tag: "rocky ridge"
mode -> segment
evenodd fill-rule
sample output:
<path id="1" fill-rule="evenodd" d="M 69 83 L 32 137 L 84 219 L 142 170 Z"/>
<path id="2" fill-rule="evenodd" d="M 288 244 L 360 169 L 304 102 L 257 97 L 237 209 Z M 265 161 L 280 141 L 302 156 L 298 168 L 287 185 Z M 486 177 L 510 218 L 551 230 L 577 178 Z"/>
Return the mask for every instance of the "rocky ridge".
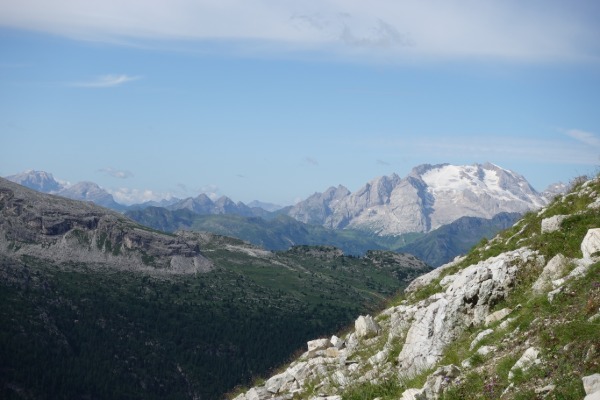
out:
<path id="1" fill-rule="evenodd" d="M 428 232 L 464 216 L 490 218 L 501 212 L 523 212 L 543 206 L 548 201 L 533 189 L 525 179 L 517 173 L 487 163 L 462 166 L 456 166 L 448 164 L 434 165 L 423 165 L 415 167 L 404 179 L 395 174 L 375 178 L 360 189 L 353 193 L 343 186 L 329 189 L 323 193 L 317 193 L 291 208 L 287 214 L 302 222 L 322 225 L 329 228 L 338 229 L 349 228 L 369 231 L 381 235 L 397 235 L 410 232 Z"/>
<path id="2" fill-rule="evenodd" d="M 0 178 L 0 253 L 16 260 L 24 256 L 48 260 L 55 262 L 83 263 L 106 267 L 169 273 L 193 273 L 210 271 L 212 263 L 201 254 L 197 242 L 187 241 L 180 237 L 150 230 L 117 213 L 91 203 L 76 201 L 57 196 L 40 193 Z"/>
<path id="3" fill-rule="evenodd" d="M 593 179 L 579 185 L 569 194 L 557 197 L 550 205 L 535 213 L 529 213 L 510 229 L 472 250 L 469 254 L 414 280 L 395 304 L 376 316 L 360 316 L 351 331 L 343 335 L 309 341 L 304 354 L 262 384 L 243 391 L 236 396 L 236 400 L 309 398 L 314 399 L 377 398 L 404 399 L 492 399 L 555 398 L 591 400 L 600 396 L 600 211 L 600 179 Z"/>

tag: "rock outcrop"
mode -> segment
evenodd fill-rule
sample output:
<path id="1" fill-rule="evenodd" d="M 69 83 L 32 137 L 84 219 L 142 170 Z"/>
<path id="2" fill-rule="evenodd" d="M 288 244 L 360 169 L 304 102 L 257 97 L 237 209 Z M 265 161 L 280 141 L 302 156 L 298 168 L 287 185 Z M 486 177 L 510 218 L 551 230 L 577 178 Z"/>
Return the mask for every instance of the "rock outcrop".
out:
<path id="1" fill-rule="evenodd" d="M 180 274 L 206 272 L 212 270 L 212 262 L 201 254 L 197 241 L 189 240 L 179 236 L 152 231 L 115 212 L 88 202 L 76 201 L 57 196 L 39 193 L 4 179 L 0 178 L 0 252 L 14 258 L 25 256 L 45 260 L 50 260 L 54 263 L 85 263 L 91 265 Z"/>

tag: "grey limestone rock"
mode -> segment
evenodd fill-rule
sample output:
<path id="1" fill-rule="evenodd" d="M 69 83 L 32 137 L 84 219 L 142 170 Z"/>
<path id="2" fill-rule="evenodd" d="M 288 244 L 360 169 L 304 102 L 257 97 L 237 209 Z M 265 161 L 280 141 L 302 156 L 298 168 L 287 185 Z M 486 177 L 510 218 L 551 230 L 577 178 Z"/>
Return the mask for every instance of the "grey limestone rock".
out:
<path id="1" fill-rule="evenodd" d="M 520 358 L 513 366 L 509 372 L 509 376 L 508 377 L 511 381 L 514 377 L 514 371 L 518 369 L 525 371 L 534 365 L 539 363 L 540 361 L 538 357 L 540 353 L 539 349 L 533 347 L 529 347 L 523 354 Z"/>
<path id="2" fill-rule="evenodd" d="M 482 340 L 487 336 L 493 333 L 494 331 L 491 329 L 487 329 L 479 333 L 471 343 L 470 346 L 470 350 L 473 350 L 479 343 Z"/>
<path id="3" fill-rule="evenodd" d="M 308 342 L 307 343 L 308 350 L 309 352 L 313 351 L 324 350 L 328 348 L 331 344 L 329 339 L 325 338 L 321 339 L 312 340 Z"/>
<path id="4" fill-rule="evenodd" d="M 421 393 L 415 396 L 416 400 L 437 400 L 460 374 L 461 370 L 455 365 L 449 365 L 440 367 L 430 375 L 429 375 Z"/>
<path id="5" fill-rule="evenodd" d="M 186 274 L 211 271 L 213 267 L 212 262 L 201 254 L 198 243 L 181 237 L 150 230 L 118 213 L 91 203 L 72 200 L 57 196 L 37 192 L 0 178 L 0 252 L 16 259 L 26 256 L 50 260 L 54 263 L 84 263 L 99 267 L 143 271 L 151 273 Z"/>
<path id="6" fill-rule="evenodd" d="M 560 229 L 562 221 L 569 216 L 565 215 L 556 215 L 551 217 L 543 219 L 541 222 L 541 233 L 548 233 L 556 231 Z"/>
<path id="7" fill-rule="evenodd" d="M 567 265 L 568 259 L 561 254 L 558 254 L 550 260 L 544 268 L 538 278 L 532 286 L 532 290 L 536 293 L 540 294 L 552 286 L 551 282 L 563 276 Z"/>
<path id="8" fill-rule="evenodd" d="M 600 256 L 600 228 L 593 229 L 589 229 L 581 245 L 581 250 L 583 254 L 584 259 L 589 259 L 595 254 Z"/>
<path id="9" fill-rule="evenodd" d="M 485 325 L 487 326 L 495 322 L 499 321 L 503 319 L 511 313 L 513 311 L 509 308 L 504 308 L 502 309 L 497 311 L 489 315 L 485 318 Z"/>
<path id="10" fill-rule="evenodd" d="M 365 316 L 359 316 L 355 323 L 355 330 L 357 337 L 366 339 L 378 335 L 380 331 L 380 327 L 379 326 L 370 315 Z"/>
<path id="11" fill-rule="evenodd" d="M 594 394 L 592 393 L 600 392 L 600 374 L 596 373 L 582 378 L 584 389 L 587 395 Z"/>

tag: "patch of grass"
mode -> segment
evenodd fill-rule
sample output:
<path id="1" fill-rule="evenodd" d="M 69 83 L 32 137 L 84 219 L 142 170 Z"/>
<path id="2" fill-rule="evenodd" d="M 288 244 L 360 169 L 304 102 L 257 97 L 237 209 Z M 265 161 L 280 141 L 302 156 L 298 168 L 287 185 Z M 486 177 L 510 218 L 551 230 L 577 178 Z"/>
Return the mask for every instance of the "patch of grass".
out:
<path id="1" fill-rule="evenodd" d="M 154 265 L 155 261 L 155 257 L 147 254 L 145 251 L 141 251 L 142 256 L 141 254 L 142 262 L 146 265 Z"/>
<path id="2" fill-rule="evenodd" d="M 483 398 L 486 399 L 495 397 L 489 397 L 485 391 L 486 385 L 485 379 L 482 375 L 472 372 L 471 372 L 462 380 L 455 382 L 455 384 L 446 390 L 440 398 L 444 400 L 460 400 L 479 399 Z"/>
<path id="3" fill-rule="evenodd" d="M 71 234 L 78 240 L 79 244 L 83 246 L 88 247 L 90 246 L 90 240 L 87 234 L 83 231 L 79 229 L 71 229 Z"/>
<path id="4" fill-rule="evenodd" d="M 375 384 L 368 382 L 362 384 L 354 385 L 346 389 L 342 395 L 342 400 L 371 400 L 375 398 L 388 399 L 398 399 L 406 387 L 397 380 L 395 379 L 388 379 L 383 382 L 378 384 Z"/>
<path id="5" fill-rule="evenodd" d="M 440 293 L 444 290 L 440 284 L 441 278 L 438 278 L 433 281 L 427 285 L 418 290 L 412 294 L 411 299 L 416 302 L 426 299 L 437 293 Z"/>
<path id="6" fill-rule="evenodd" d="M 400 340 L 398 339 L 393 342 L 393 343 L 387 358 L 387 361 L 393 363 L 395 366 L 397 363 L 397 359 L 402 350 L 402 349 L 404 345 L 404 340 Z"/>

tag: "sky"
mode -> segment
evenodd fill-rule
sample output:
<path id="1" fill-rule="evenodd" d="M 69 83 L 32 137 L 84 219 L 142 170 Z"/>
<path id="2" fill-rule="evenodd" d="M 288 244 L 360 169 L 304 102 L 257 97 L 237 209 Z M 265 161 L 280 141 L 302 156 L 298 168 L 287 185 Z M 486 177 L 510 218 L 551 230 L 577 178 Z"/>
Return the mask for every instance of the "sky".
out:
<path id="1" fill-rule="evenodd" d="M 173 196 L 183 198 L 204 193 L 245 202 L 256 200 L 287 205 L 341 183 L 353 192 L 375 177 L 395 173 L 403 177 L 419 164 L 469 164 L 489 162 L 522 174 L 538 191 L 557 181 L 567 182 L 579 175 L 599 173 L 600 157 L 600 1 L 501 0 L 343 0 L 118 0 L 88 1 L 0 0 L 0 177 L 31 169 L 46 171 L 67 182 L 92 181 L 111 192 L 118 202 L 129 204 Z"/>

